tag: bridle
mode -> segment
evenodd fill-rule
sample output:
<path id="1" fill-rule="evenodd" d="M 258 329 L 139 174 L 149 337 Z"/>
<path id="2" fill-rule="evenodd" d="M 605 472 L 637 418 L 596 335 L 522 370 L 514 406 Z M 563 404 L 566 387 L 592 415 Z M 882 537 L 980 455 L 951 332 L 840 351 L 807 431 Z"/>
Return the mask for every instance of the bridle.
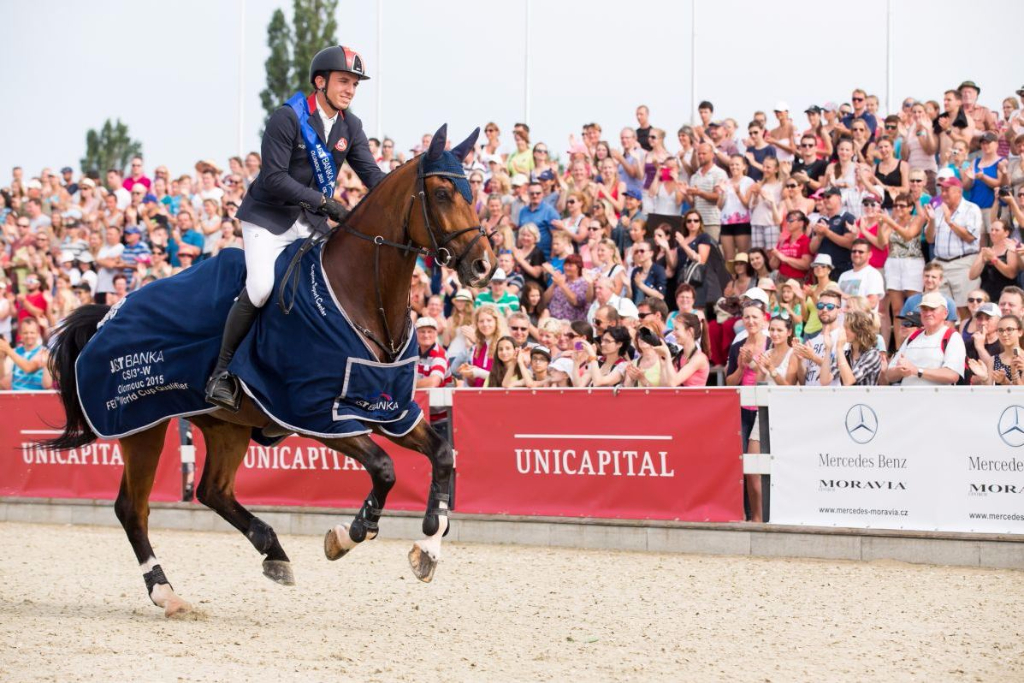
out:
<path id="1" fill-rule="evenodd" d="M 413 194 L 408 198 L 401 231 L 406 243 L 400 243 L 386 239 L 381 235 L 372 235 L 362 232 L 345 222 L 340 223 L 325 233 L 315 232 L 308 237 L 293 257 L 285 273 L 279 293 L 278 304 L 285 315 L 289 314 L 294 304 L 300 272 L 297 267 L 303 256 L 315 246 L 330 239 L 339 229 L 353 236 L 374 243 L 374 281 L 378 309 L 386 339 L 381 341 L 369 328 L 361 327 L 359 331 L 383 351 L 389 361 L 397 358 L 405 344 L 411 325 L 405 324 L 397 341 L 393 336 L 388 321 L 383 299 L 380 276 L 380 252 L 382 247 L 390 247 L 401 251 L 406 255 L 432 257 L 440 266 L 456 269 L 482 238 L 491 237 L 481 224 L 442 234 L 439 239 L 430 218 L 431 211 L 428 205 L 425 182 L 428 177 L 436 176 L 447 178 L 454 184 L 455 180 L 466 179 L 465 174 L 447 171 L 425 171 L 426 153 L 421 155 L 417 165 L 417 174 Z M 418 200 L 421 208 L 425 230 L 430 241 L 430 248 L 419 246 L 411 237 L 409 228 L 413 207 Z M 474 231 L 478 234 L 456 255 L 448 247 L 452 241 L 465 234 Z M 291 284 L 291 301 L 285 304 L 285 291 Z M 407 308 L 405 319 L 410 320 L 411 304 Z"/>

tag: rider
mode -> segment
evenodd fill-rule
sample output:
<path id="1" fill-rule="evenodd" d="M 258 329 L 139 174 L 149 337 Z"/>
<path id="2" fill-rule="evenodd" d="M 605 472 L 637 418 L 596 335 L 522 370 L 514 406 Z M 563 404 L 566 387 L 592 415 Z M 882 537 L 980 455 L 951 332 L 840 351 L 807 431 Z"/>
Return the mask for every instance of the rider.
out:
<path id="1" fill-rule="evenodd" d="M 273 292 L 276 258 L 293 241 L 307 237 L 313 232 L 328 232 L 327 219 L 341 222 L 346 212 L 342 204 L 333 198 L 334 180 L 341 166 L 346 160 L 366 186 L 372 189 L 384 176 L 375 161 L 359 118 L 347 110 L 360 81 L 368 79 L 361 55 L 344 46 L 330 46 L 315 54 L 309 69 L 309 81 L 316 91 L 305 98 L 300 92 L 275 111 L 267 123 L 262 142 L 262 169 L 250 187 L 237 213 L 242 225 L 247 276 L 245 286 L 228 313 L 217 363 L 206 389 L 206 401 L 223 408 L 237 411 L 240 398 L 238 386 L 227 370 L 235 351 L 248 332 L 258 312 Z"/>

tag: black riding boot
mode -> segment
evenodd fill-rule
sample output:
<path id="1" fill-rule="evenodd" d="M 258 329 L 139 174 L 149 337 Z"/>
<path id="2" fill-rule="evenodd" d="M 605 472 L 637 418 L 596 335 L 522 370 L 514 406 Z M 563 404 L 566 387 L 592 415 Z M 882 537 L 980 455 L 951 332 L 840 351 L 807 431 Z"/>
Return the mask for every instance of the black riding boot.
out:
<path id="1" fill-rule="evenodd" d="M 260 309 L 249 300 L 247 292 L 244 288 L 232 306 L 226 319 L 221 348 L 216 366 L 206 388 L 206 400 L 219 407 L 235 412 L 240 408 L 240 391 L 237 381 L 228 373 L 227 369 L 237 348 L 250 329 Z"/>

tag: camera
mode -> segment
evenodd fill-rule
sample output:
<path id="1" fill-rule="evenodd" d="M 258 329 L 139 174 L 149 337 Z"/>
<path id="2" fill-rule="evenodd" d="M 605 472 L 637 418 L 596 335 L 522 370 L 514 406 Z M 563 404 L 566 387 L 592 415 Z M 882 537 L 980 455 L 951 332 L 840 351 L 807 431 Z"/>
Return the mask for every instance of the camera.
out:
<path id="1" fill-rule="evenodd" d="M 998 190 L 998 197 L 1007 197 L 1011 196 L 1011 188 L 1007 186 L 1001 186 Z"/>
<path id="2" fill-rule="evenodd" d="M 637 332 L 637 338 L 650 346 L 660 346 L 663 342 L 657 334 L 648 327 L 641 327 Z"/>

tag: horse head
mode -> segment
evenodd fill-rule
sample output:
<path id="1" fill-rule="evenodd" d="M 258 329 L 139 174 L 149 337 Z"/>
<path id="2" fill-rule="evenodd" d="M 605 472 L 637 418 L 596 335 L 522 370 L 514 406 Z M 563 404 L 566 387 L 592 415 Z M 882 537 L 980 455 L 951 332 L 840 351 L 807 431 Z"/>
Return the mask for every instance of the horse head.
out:
<path id="1" fill-rule="evenodd" d="M 474 207 L 474 195 L 462 165 L 463 161 L 476 142 L 480 129 L 476 129 L 462 142 L 449 151 L 445 151 L 447 127 L 446 123 L 435 133 L 427 150 L 420 158 L 417 173 L 422 193 L 422 221 L 411 224 L 409 228 L 423 230 L 423 236 L 413 234 L 418 242 L 435 251 L 441 264 L 455 269 L 461 282 L 478 288 L 488 282 L 497 265 L 497 260 Z"/>

